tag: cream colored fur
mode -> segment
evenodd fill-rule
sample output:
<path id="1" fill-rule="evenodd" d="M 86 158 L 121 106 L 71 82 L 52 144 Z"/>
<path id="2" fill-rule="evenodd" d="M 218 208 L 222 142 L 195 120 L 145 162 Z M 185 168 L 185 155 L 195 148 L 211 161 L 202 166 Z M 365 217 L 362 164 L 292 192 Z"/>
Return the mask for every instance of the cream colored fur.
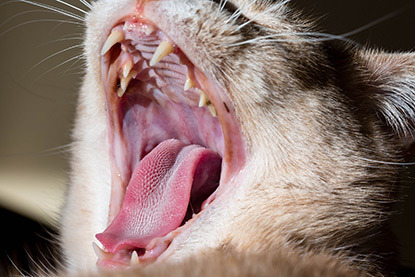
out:
<path id="1" fill-rule="evenodd" d="M 227 22 L 231 14 L 217 11 L 217 5 L 207 0 L 156 0 L 146 3 L 145 14 L 150 18 L 158 18 L 157 26 L 167 34 L 206 75 L 213 77 L 225 89 L 236 110 L 248 152 L 247 162 L 242 171 L 233 181 L 237 188 L 228 198 L 213 205 L 208 212 L 175 239 L 169 249 L 175 253 L 162 263 L 169 266 L 161 270 L 155 265 L 145 270 L 154 270 L 162 275 L 167 272 L 184 272 L 193 266 L 205 275 L 212 276 L 210 269 L 219 263 L 218 272 L 225 276 L 239 276 L 243 273 L 258 272 L 262 260 L 268 270 L 258 274 L 278 276 L 308 276 L 307 272 L 345 275 L 348 270 L 373 274 L 386 273 L 382 258 L 390 249 L 382 250 L 376 243 L 389 235 L 382 230 L 390 211 L 388 205 L 394 201 L 396 167 L 375 161 L 400 162 L 397 134 L 411 134 L 415 99 L 415 54 L 394 55 L 344 45 L 335 41 L 314 40 L 300 34 L 313 30 L 312 23 L 300 20 L 299 15 L 277 1 L 260 1 L 244 9 L 252 1 L 244 0 L 227 1 L 243 11 L 244 21 L 240 18 Z M 62 219 L 62 242 L 68 273 L 95 272 L 96 257 L 91 246 L 95 235 L 106 229 L 111 181 L 108 149 L 105 98 L 100 68 L 100 51 L 109 31 L 120 18 L 132 12 L 137 0 L 107 0 L 95 2 L 86 22 L 85 54 L 87 59 L 84 82 L 79 97 L 74 139 L 71 178 Z M 236 28 L 248 19 L 257 27 L 252 29 Z M 273 38 L 254 40 L 272 34 Z M 235 274 L 225 271 L 235 267 Z M 256 261 L 253 266 L 246 261 Z"/>

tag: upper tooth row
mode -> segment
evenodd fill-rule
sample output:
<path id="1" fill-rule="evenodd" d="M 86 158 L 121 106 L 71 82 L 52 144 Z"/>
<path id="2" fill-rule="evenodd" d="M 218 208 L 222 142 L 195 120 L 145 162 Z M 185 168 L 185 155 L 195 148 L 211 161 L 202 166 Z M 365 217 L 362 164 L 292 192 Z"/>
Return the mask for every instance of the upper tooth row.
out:
<path id="1" fill-rule="evenodd" d="M 122 67 L 122 73 L 120 79 L 120 86 L 117 91 L 118 96 L 122 97 L 126 91 L 130 81 L 137 76 L 138 72 L 132 70 L 134 65 L 132 60 L 128 60 Z M 165 57 L 174 52 L 174 45 L 167 40 L 163 40 L 157 48 L 149 64 L 151 66 L 153 66 L 163 59 Z M 102 55 L 106 54 L 111 48 L 111 47 L 125 39 L 124 31 L 119 30 L 113 30 L 104 44 L 102 49 L 101 54 Z M 200 93 L 199 107 L 207 106 L 208 109 L 212 115 L 212 116 L 216 117 L 217 113 L 215 108 L 206 94 L 206 93 L 199 89 Z M 184 87 L 184 91 L 186 91 L 197 86 L 195 82 L 188 73 L 186 79 Z"/>

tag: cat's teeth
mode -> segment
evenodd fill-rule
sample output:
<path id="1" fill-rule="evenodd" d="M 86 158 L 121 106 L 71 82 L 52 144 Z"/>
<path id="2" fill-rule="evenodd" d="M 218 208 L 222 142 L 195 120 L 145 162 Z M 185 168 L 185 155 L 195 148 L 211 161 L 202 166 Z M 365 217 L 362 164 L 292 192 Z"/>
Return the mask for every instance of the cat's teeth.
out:
<path id="1" fill-rule="evenodd" d="M 199 107 L 203 107 L 209 104 L 210 102 L 209 98 L 208 97 L 205 93 L 205 92 L 199 89 L 200 94 Z"/>
<path id="2" fill-rule="evenodd" d="M 134 65 L 132 60 L 128 60 L 123 66 L 122 68 L 123 70 L 123 77 L 126 78 L 129 74 Z"/>
<path id="3" fill-rule="evenodd" d="M 150 66 L 153 66 L 163 59 L 165 57 L 170 54 L 174 52 L 174 47 L 170 42 L 166 41 L 162 41 L 156 50 L 150 62 Z"/>
<path id="4" fill-rule="evenodd" d="M 205 92 L 199 89 L 200 94 L 199 107 L 202 107 L 207 106 L 208 109 L 213 117 L 217 117 L 217 112 L 215 108 L 208 97 Z"/>
<path id="5" fill-rule="evenodd" d="M 134 70 L 131 70 L 127 76 L 127 77 L 122 76 L 120 82 L 120 87 L 117 92 L 118 96 L 121 97 L 123 96 L 126 91 L 131 80 L 136 77 L 138 73 Z"/>
<path id="6" fill-rule="evenodd" d="M 156 29 L 156 28 L 150 25 L 146 25 L 145 34 L 148 36 L 152 34 Z"/>
<path id="7" fill-rule="evenodd" d="M 105 251 L 98 246 L 94 241 L 92 245 L 95 253 L 100 260 L 108 260 L 112 259 L 114 255 Z"/>
<path id="8" fill-rule="evenodd" d="M 214 104 L 210 104 L 206 107 L 208 108 L 210 112 L 213 117 L 217 117 L 217 112 L 214 106 L 212 105 Z"/>
<path id="9" fill-rule="evenodd" d="M 184 91 L 186 91 L 194 87 L 196 87 L 196 84 L 190 76 L 191 75 L 187 74 L 185 83 L 184 87 Z"/>
<path id="10" fill-rule="evenodd" d="M 113 30 L 105 42 L 103 46 L 101 51 L 101 55 L 103 55 L 107 53 L 115 44 L 121 42 L 125 37 L 124 32 L 119 30 Z"/>
<path id="11" fill-rule="evenodd" d="M 135 266 L 133 265 L 138 265 L 140 263 L 137 251 L 133 251 L 131 255 L 131 258 L 130 265 Z"/>

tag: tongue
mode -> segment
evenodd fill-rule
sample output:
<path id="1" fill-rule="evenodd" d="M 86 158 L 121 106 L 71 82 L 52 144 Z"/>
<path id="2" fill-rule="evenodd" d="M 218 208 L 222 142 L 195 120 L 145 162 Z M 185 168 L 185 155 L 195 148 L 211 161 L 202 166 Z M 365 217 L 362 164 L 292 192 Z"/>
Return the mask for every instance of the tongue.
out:
<path id="1" fill-rule="evenodd" d="M 127 188 L 121 210 L 113 221 L 104 232 L 96 235 L 97 238 L 109 252 L 113 253 L 119 250 L 128 249 L 145 248 L 152 238 L 164 236 L 180 226 L 185 216 L 190 199 L 193 180 L 199 182 L 199 178 L 206 178 L 211 170 L 216 170 L 221 161 L 220 156 L 211 150 L 195 145 L 186 145 L 177 140 L 171 139 L 162 142 L 155 148 L 137 165 Z"/>

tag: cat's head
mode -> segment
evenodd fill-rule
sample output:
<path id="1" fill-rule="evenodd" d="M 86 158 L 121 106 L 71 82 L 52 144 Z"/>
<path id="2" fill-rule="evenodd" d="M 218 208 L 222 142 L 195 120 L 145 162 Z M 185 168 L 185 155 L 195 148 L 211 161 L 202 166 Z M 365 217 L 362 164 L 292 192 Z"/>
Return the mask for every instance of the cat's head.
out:
<path id="1" fill-rule="evenodd" d="M 161 261 L 175 261 L 210 248 L 231 247 L 237 251 L 262 252 L 288 245 L 330 252 L 341 249 L 352 262 L 356 254 L 377 253 L 370 234 L 380 231 L 393 198 L 396 168 L 387 163 L 399 162 L 397 138 L 409 135 L 412 131 L 415 108 L 415 56 L 411 54 L 391 54 L 357 47 L 331 36 L 315 32 L 313 24 L 291 10 L 286 1 L 246 1 L 172 0 L 144 1 L 96 1 L 87 19 L 85 47 L 87 66 L 80 97 L 75 130 L 71 179 L 62 225 L 64 250 L 71 269 L 92 268 L 97 260 L 92 245 L 96 235 L 106 252 L 95 247 L 101 266 L 129 264 L 131 259 L 144 264 Z"/>

